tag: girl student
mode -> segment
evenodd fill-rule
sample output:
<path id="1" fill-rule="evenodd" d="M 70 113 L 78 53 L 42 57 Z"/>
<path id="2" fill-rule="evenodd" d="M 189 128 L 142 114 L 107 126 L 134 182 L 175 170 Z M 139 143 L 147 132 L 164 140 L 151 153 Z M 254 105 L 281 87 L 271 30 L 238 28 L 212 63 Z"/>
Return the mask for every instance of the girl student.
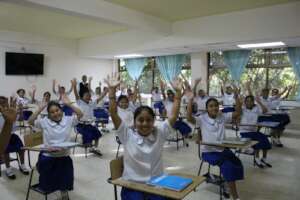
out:
<path id="1" fill-rule="evenodd" d="M 74 178 L 74 171 L 73 164 L 72 160 L 69 155 L 70 154 L 69 150 L 57 148 L 55 146 L 62 143 L 70 141 L 73 128 L 77 123 L 77 120 L 81 118 L 83 114 L 80 109 L 72 105 L 72 104 L 65 94 L 62 98 L 62 102 L 66 105 L 72 108 L 76 115 L 68 116 L 64 115 L 60 104 L 54 101 L 51 101 L 47 104 L 42 105 L 36 112 L 32 114 L 28 121 L 29 124 L 33 125 L 38 128 L 42 129 L 43 135 L 43 142 L 46 148 L 56 150 L 52 152 L 51 151 L 40 152 L 37 165 L 37 169 L 40 175 L 39 178 L 39 182 L 41 189 L 48 192 L 52 192 L 57 190 L 61 190 L 62 200 L 68 200 L 68 195 L 66 191 L 73 190 Z M 43 118 L 38 118 L 38 116 L 42 111 L 47 106 L 48 116 Z"/>
<path id="2" fill-rule="evenodd" d="M 189 101 L 187 113 L 187 120 L 192 123 L 197 125 L 201 130 L 202 137 L 202 141 L 206 143 L 215 143 L 221 141 L 225 138 L 225 122 L 230 121 L 228 122 L 235 121 L 239 118 L 239 116 L 242 104 L 238 98 L 237 91 L 235 97 L 236 101 L 236 106 L 234 112 L 225 113 L 219 112 L 219 103 L 217 99 L 213 98 L 209 98 L 206 103 L 206 108 L 207 112 L 195 118 L 192 114 L 193 94 L 191 91 L 189 95 Z M 237 158 L 231 150 L 207 145 L 201 145 L 202 156 L 203 160 L 204 160 L 212 165 L 217 165 L 220 167 L 221 173 L 224 179 L 229 187 L 229 191 L 231 196 L 235 200 L 239 199 L 239 197 L 236 186 L 236 181 L 244 179 L 244 173 L 242 164 L 238 157 Z"/>
<path id="3" fill-rule="evenodd" d="M 290 123 L 290 118 L 288 114 L 283 112 L 279 113 L 278 112 L 273 110 L 272 104 L 272 100 L 269 96 L 269 94 L 270 90 L 268 88 L 264 88 L 261 92 L 261 97 L 260 95 L 259 99 L 263 105 L 267 108 L 267 114 L 271 114 L 269 115 L 262 115 L 258 117 L 258 122 L 267 121 L 275 122 L 279 122 L 278 126 L 271 129 L 272 141 L 273 144 L 278 147 L 283 147 L 283 145 L 281 142 L 280 138 L 283 133 L 284 130 L 286 125 Z M 253 94 L 249 84 L 247 88 L 248 92 L 251 96 Z"/>
<path id="4" fill-rule="evenodd" d="M 226 113 L 227 112 L 234 112 L 234 107 L 236 103 L 235 100 L 234 94 L 234 90 L 232 86 L 233 85 L 227 84 L 226 83 L 223 88 L 223 86 L 222 84 L 221 86 L 222 102 L 223 108 L 222 112 Z M 224 89 L 223 89 L 225 86 L 225 92 Z"/>
<path id="5" fill-rule="evenodd" d="M 171 117 L 172 113 L 172 110 L 175 98 L 175 93 L 170 89 L 167 90 L 167 97 L 164 93 L 164 89 L 162 89 L 164 102 L 164 110 L 163 115 L 168 118 Z M 188 140 L 187 139 L 192 130 L 189 125 L 180 118 L 176 121 L 176 122 L 173 127 L 176 131 L 177 129 L 185 139 L 184 141 L 184 145 L 187 147 L 189 146 Z"/>
<path id="6" fill-rule="evenodd" d="M 47 91 L 43 93 L 43 97 L 42 101 L 36 99 L 35 97 L 36 91 L 36 87 L 32 92 L 32 96 L 31 94 L 32 99 L 32 103 L 33 103 L 39 106 L 40 107 L 45 104 L 48 104 L 50 102 L 51 98 L 51 93 Z M 48 114 L 46 106 L 43 111 L 42 111 L 40 115 L 42 116 L 40 117 L 46 117 Z"/>
<path id="7" fill-rule="evenodd" d="M 197 87 L 200 82 L 201 82 L 201 78 L 199 78 L 195 80 L 195 83 L 193 89 L 195 100 L 194 98 L 196 105 L 197 103 L 197 110 L 198 112 L 196 113 L 200 114 L 204 112 L 205 112 L 206 108 L 205 109 L 206 102 L 209 98 L 206 94 L 204 90 L 202 89 L 198 90 L 198 93 L 197 91 Z"/>
<path id="8" fill-rule="evenodd" d="M 137 79 L 134 86 L 134 90 L 132 92 L 131 88 L 128 88 L 127 90 L 127 94 L 129 102 L 129 108 L 132 112 L 133 113 L 141 104 L 141 96 L 139 92 L 138 84 L 138 80 Z"/>
<path id="9" fill-rule="evenodd" d="M 152 105 L 155 110 L 155 113 L 161 115 L 163 114 L 164 107 L 162 98 L 162 94 L 164 91 L 164 84 L 161 80 L 160 83 L 161 92 L 160 92 L 158 87 L 157 86 L 152 88 L 151 94 L 152 94 L 151 98 L 152 102 Z"/>
<path id="10" fill-rule="evenodd" d="M 124 146 L 124 169 L 122 177 L 127 180 L 145 183 L 153 176 L 157 176 L 163 173 L 162 157 L 163 145 L 167 138 L 167 137 L 176 121 L 179 111 L 181 96 L 182 83 L 179 81 L 174 81 L 172 85 L 176 92 L 173 105 L 172 113 L 168 119 L 161 124 L 161 126 L 154 126 L 155 120 L 155 113 L 149 106 L 141 106 L 137 108 L 134 114 L 134 123 L 132 128 L 129 128 L 125 122 L 120 117 L 117 112 L 116 89 L 120 83 L 117 75 L 113 75 L 105 80 L 109 88 L 109 93 L 110 105 L 109 110 L 114 125 L 117 130 L 116 132 L 120 140 Z M 121 195 L 122 200 L 140 200 L 144 199 L 157 200 L 165 200 L 165 198 L 160 196 L 147 194 L 137 191 L 125 188 L 122 188 Z"/>
<path id="11" fill-rule="evenodd" d="M 20 172 L 24 174 L 24 175 L 28 175 L 29 174 L 29 170 L 28 169 L 25 165 L 24 158 L 24 150 L 22 150 L 23 144 L 19 136 L 14 133 L 16 128 L 16 127 L 14 123 L 16 122 L 14 120 L 13 126 L 8 144 L 7 144 L 5 152 L 2 154 L 0 154 L 0 157 L 2 157 L 2 161 L 4 161 L 6 168 L 5 175 L 10 179 L 15 179 L 16 177 L 12 167 L 10 165 L 10 158 L 9 154 L 14 152 L 18 153 L 20 160 L 21 165 L 19 167 Z M 1 108 L 6 108 L 10 105 L 8 105 L 8 100 L 5 96 L 0 96 L 0 104 Z M 5 119 L 5 114 L 0 113 L 0 130 L 4 129 Z"/>
<path id="12" fill-rule="evenodd" d="M 258 131 L 257 130 L 258 127 L 256 126 L 258 119 L 259 115 L 267 112 L 267 108 L 261 102 L 259 97 L 256 98 L 256 101 L 259 106 L 255 105 L 255 101 L 254 96 L 250 95 L 246 97 L 244 101 L 245 105 L 242 109 L 240 124 L 241 124 L 240 129 L 240 133 L 241 137 L 246 138 L 251 138 L 251 140 L 255 140 L 259 142 L 258 143 L 251 147 L 254 149 L 255 157 L 254 163 L 260 168 L 264 168 L 265 166 L 269 167 L 273 166 L 267 162 L 267 153 L 270 148 L 271 150 L 271 145 L 266 135 Z M 261 159 L 259 159 L 259 154 L 261 150 L 263 154 Z"/>
<path id="13" fill-rule="evenodd" d="M 100 131 L 98 129 L 93 123 L 94 117 L 94 111 L 97 107 L 98 102 L 100 101 L 100 97 L 94 101 L 91 100 L 91 94 L 89 90 L 82 90 L 82 93 L 80 97 L 77 91 L 76 80 L 77 79 L 73 79 L 72 82 L 73 89 L 76 100 L 76 102 L 83 114 L 83 116 L 79 122 L 77 126 L 77 130 L 82 136 L 83 144 L 86 145 L 91 145 L 94 140 L 94 145 L 91 146 L 90 152 L 94 153 L 100 156 L 102 156 L 101 152 L 98 148 L 99 143 L 99 139 L 102 135 Z"/>
<path id="14" fill-rule="evenodd" d="M 72 92 L 72 84 L 71 82 L 71 86 L 69 90 L 67 92 L 64 86 L 62 86 L 59 84 L 57 85 L 57 81 L 54 78 L 52 86 L 52 92 L 55 93 L 53 94 L 57 96 L 59 101 L 61 100 L 62 96 L 66 95 L 69 96 Z M 58 88 L 58 90 L 56 90 L 56 84 L 57 86 Z"/>
<path id="15" fill-rule="evenodd" d="M 13 129 L 13 125 L 16 120 L 17 116 L 16 105 L 15 106 L 16 102 L 15 101 L 11 101 L 10 104 L 6 103 L 4 104 L 7 106 L 2 106 L 0 103 L 0 114 L 3 118 L 2 127 L 0 133 L 0 154 L 1 156 L 4 152 L 5 153 L 7 147 L 10 141 L 11 135 Z M 6 102 L 7 100 L 4 96 L 5 100 Z"/>

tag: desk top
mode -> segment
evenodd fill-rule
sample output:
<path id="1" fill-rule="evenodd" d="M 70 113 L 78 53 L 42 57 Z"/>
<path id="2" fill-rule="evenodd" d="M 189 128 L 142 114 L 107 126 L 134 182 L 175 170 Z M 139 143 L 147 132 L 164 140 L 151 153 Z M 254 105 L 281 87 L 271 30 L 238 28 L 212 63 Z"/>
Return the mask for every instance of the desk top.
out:
<path id="1" fill-rule="evenodd" d="M 246 149 L 258 143 L 258 141 L 250 140 L 252 141 L 249 141 L 244 144 L 234 144 L 218 143 L 209 143 L 201 142 L 200 145 L 205 145 L 218 147 L 225 148 L 241 149 Z"/>
<path id="2" fill-rule="evenodd" d="M 205 177 L 199 176 L 190 175 L 181 173 L 175 173 L 172 175 L 176 175 L 188 178 L 190 178 L 194 181 L 188 187 L 181 191 L 175 191 L 152 186 L 142 183 L 140 183 L 129 181 L 124 180 L 120 178 L 111 181 L 112 184 L 131 189 L 139 191 L 153 194 L 158 195 L 172 199 L 176 199 L 177 200 L 182 199 L 195 189 L 200 184 L 205 181 Z"/>

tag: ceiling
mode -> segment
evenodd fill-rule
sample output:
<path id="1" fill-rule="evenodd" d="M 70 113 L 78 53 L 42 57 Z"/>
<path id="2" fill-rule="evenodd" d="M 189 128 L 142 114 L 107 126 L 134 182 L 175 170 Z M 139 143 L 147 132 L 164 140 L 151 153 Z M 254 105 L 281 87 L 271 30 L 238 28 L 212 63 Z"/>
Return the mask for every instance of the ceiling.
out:
<path id="1" fill-rule="evenodd" d="M 297 1 L 300 0 L 105 0 L 105 1 L 116 4 L 148 14 L 154 16 L 173 22 L 176 21 L 198 17 L 209 16 L 218 14 L 222 14 L 235 11 L 238 11 L 273 5 Z"/>
<path id="2" fill-rule="evenodd" d="M 101 35 L 119 31 L 127 29 L 119 25 L 113 24 L 103 21 L 103 22 L 97 19 L 97 21 L 91 18 L 86 17 L 62 14 L 62 13 L 52 11 L 35 7 L 28 7 L 23 5 L 0 2 L 0 30 L 10 31 L 23 32 L 41 35 L 51 36 L 70 39 L 77 39 Z"/>

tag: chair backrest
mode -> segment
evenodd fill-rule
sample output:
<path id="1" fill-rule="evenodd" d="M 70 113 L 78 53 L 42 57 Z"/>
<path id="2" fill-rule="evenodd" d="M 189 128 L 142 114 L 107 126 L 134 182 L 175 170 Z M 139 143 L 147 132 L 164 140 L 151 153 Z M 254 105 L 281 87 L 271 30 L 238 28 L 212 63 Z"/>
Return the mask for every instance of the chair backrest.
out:
<path id="1" fill-rule="evenodd" d="M 65 106 L 62 107 L 63 113 L 64 111 L 65 116 L 72 116 L 73 112 L 74 112 L 72 108 L 68 106 L 63 105 Z"/>
<path id="2" fill-rule="evenodd" d="M 27 147 L 32 147 L 37 146 L 43 144 L 43 136 L 41 131 L 39 132 L 32 132 L 28 134 L 25 134 L 24 137 L 24 145 Z"/>
<path id="3" fill-rule="evenodd" d="M 121 157 L 123 156 L 119 157 L 115 159 L 110 161 L 110 168 L 111 176 L 111 180 L 114 180 L 121 177 L 123 172 L 124 167 L 123 162 L 123 157 Z"/>

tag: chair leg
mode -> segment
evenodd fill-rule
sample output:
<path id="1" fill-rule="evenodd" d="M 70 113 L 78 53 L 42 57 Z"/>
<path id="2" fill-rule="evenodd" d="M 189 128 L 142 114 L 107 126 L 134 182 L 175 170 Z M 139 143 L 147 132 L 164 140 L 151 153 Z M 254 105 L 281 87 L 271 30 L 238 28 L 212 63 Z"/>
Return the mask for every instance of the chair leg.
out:
<path id="1" fill-rule="evenodd" d="M 198 175 L 197 173 L 198 177 L 201 173 L 202 166 L 203 164 L 203 159 L 200 164 L 199 170 L 198 171 Z"/>
<path id="2" fill-rule="evenodd" d="M 31 151 L 27 150 L 28 160 L 29 166 L 32 170 L 31 160 L 30 156 L 30 152 Z"/>
<path id="3" fill-rule="evenodd" d="M 114 192 L 115 200 L 119 199 L 118 198 L 117 193 L 117 187 L 118 186 L 114 185 Z"/>
<path id="4" fill-rule="evenodd" d="M 118 144 L 117 153 L 116 154 L 116 158 L 118 158 L 119 154 L 120 144 Z"/>
<path id="5" fill-rule="evenodd" d="M 45 195 L 45 200 L 47 200 L 47 195 Z"/>
<path id="6" fill-rule="evenodd" d="M 31 187 L 32 178 L 33 176 L 34 170 L 33 168 L 30 174 L 30 177 L 28 187 L 26 196 L 26 200 L 28 200 Z"/>
<path id="7" fill-rule="evenodd" d="M 77 141 L 78 133 L 76 133 L 75 138 L 75 144 Z M 73 147 L 73 154 L 75 154 L 75 147 Z"/>
<path id="8" fill-rule="evenodd" d="M 221 169 L 219 173 L 220 181 L 220 186 L 219 190 L 220 194 L 220 200 L 224 199 L 223 198 L 223 193 L 224 189 L 225 185 L 224 187 L 224 182 L 223 182 L 221 174 Z"/>
<path id="9" fill-rule="evenodd" d="M 85 147 L 85 158 L 87 158 L 87 151 L 88 147 L 86 145 Z"/>
<path id="10" fill-rule="evenodd" d="M 179 149 L 179 142 L 178 131 L 176 131 L 176 138 L 177 148 L 177 152 Z"/>

